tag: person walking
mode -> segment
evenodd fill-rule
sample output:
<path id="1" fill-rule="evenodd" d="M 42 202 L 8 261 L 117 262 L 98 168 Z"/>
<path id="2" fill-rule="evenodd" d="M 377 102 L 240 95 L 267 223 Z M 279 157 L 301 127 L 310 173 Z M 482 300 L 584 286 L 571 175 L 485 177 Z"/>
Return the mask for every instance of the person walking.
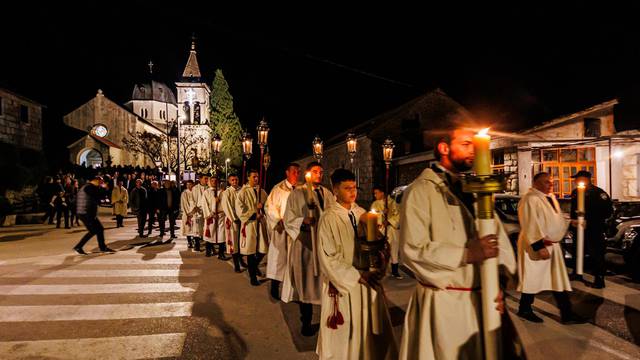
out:
<path id="1" fill-rule="evenodd" d="M 97 237 L 99 248 L 101 252 L 115 252 L 106 246 L 104 236 L 104 228 L 98 218 L 98 206 L 100 199 L 100 188 L 103 184 L 103 180 L 100 176 L 96 176 L 79 190 L 77 200 L 77 215 L 83 223 L 88 231 L 73 249 L 79 254 L 84 255 L 88 255 L 82 248 L 93 236 Z"/>

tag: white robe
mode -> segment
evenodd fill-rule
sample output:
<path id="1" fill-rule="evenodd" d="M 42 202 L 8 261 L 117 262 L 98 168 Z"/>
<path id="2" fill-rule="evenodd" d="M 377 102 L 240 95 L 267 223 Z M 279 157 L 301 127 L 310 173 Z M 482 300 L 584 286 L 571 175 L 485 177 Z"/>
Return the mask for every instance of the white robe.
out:
<path id="1" fill-rule="evenodd" d="M 400 251 L 405 265 L 412 270 L 419 282 L 409 302 L 403 327 L 403 334 L 400 347 L 400 359 L 482 359 L 480 312 L 480 293 L 476 291 L 466 291 L 446 289 L 450 287 L 474 289 L 480 285 L 479 266 L 465 263 L 465 249 L 468 239 L 464 217 L 468 219 L 467 224 L 473 225 L 470 215 L 459 200 L 450 192 L 445 182 L 431 169 L 425 169 L 417 179 L 404 191 L 400 212 Z M 496 218 L 499 251 L 498 260 L 508 275 L 513 274 L 516 268 L 514 253 L 502 224 Z"/>
<path id="2" fill-rule="evenodd" d="M 572 291 L 564 260 L 563 253 L 560 243 L 567 231 L 569 223 L 564 217 L 555 198 L 549 198 L 554 202 L 554 206 L 547 200 L 547 196 L 538 190 L 533 188 L 521 198 L 518 207 L 518 215 L 521 228 L 518 240 L 518 262 L 519 278 L 518 291 L 529 294 L 535 294 L 544 290 L 561 291 Z M 533 260 L 538 258 L 531 245 L 544 237 L 554 243 L 546 247 L 551 256 L 549 260 Z"/>
<path id="3" fill-rule="evenodd" d="M 180 202 L 182 222 L 181 227 L 181 234 L 184 236 L 199 236 L 196 229 L 195 225 L 195 221 L 192 215 L 196 210 L 196 205 L 192 190 L 185 189 L 182 193 Z"/>
<path id="4" fill-rule="evenodd" d="M 274 186 L 268 197 L 265 205 L 265 209 L 269 239 L 269 248 L 267 262 L 266 274 L 267 278 L 282 281 L 287 267 L 288 250 L 291 241 L 286 231 L 278 232 L 275 228 L 280 221 L 283 221 L 288 198 L 292 190 L 292 186 L 286 179 Z"/>
<path id="5" fill-rule="evenodd" d="M 240 229 L 240 225 L 236 223 L 237 217 L 235 207 L 235 203 L 237 196 L 239 190 L 231 186 L 226 188 L 221 197 L 221 208 L 225 215 L 225 237 L 227 244 L 227 252 L 231 254 L 235 253 L 239 253 L 239 239 L 238 237 Z"/>
<path id="6" fill-rule="evenodd" d="M 322 276 L 322 294 L 319 337 L 316 351 L 321 359 L 329 359 L 350 360 L 367 359 L 396 360 L 398 353 L 392 326 L 384 295 L 377 291 L 359 283 L 360 273 L 353 265 L 355 236 L 349 214 L 350 210 L 358 221 L 365 210 L 354 203 L 349 211 L 337 203 L 326 209 L 320 219 L 318 229 L 318 256 L 320 261 Z M 327 326 L 327 321 L 334 311 L 334 298 L 329 295 L 329 282 L 339 291 L 338 308 L 344 319 L 344 324 L 334 329 Z"/>
<path id="7" fill-rule="evenodd" d="M 117 186 L 112 189 L 111 201 L 113 205 L 113 214 L 115 215 L 126 216 L 128 212 L 128 193 L 126 189 L 122 186 L 118 187 Z"/>
<path id="8" fill-rule="evenodd" d="M 399 241 L 398 237 L 399 215 L 398 207 L 394 199 L 389 196 L 387 200 L 388 214 L 388 219 L 389 224 L 387 227 L 387 239 L 390 245 L 391 255 L 391 263 L 396 265 L 399 261 Z M 371 204 L 371 209 L 376 211 L 383 214 L 385 205 L 383 200 L 376 200 Z M 379 217 L 379 225 L 381 233 L 384 233 L 383 217 Z"/>
<path id="9" fill-rule="evenodd" d="M 244 185 L 238 194 L 236 200 L 236 213 L 241 222 L 240 247 L 240 253 L 243 255 L 253 255 L 257 251 L 261 253 L 266 254 L 268 250 L 268 235 L 266 230 L 265 221 L 261 221 L 261 226 L 258 233 L 257 220 L 251 219 L 256 213 L 257 197 L 255 192 L 258 188 L 253 188 L 248 185 Z M 261 190 L 261 199 L 263 203 L 266 201 L 267 195 L 263 188 Z"/>
<path id="10" fill-rule="evenodd" d="M 200 208 L 202 209 L 205 222 L 205 230 L 203 238 L 206 242 L 215 243 L 225 243 L 225 230 L 224 213 L 220 206 L 220 196 L 222 191 L 218 190 L 217 195 L 213 188 L 209 188 L 200 199 Z M 216 213 L 218 217 L 217 222 L 213 217 Z M 208 231 L 209 236 L 207 236 L 207 227 Z"/>
<path id="11" fill-rule="evenodd" d="M 286 231 L 293 241 L 289 253 L 289 258 L 287 262 L 287 269 L 284 276 L 281 298 L 283 302 L 298 301 L 305 303 L 320 304 L 321 286 L 320 272 L 317 255 L 313 253 L 313 249 L 318 244 L 312 244 L 311 232 L 302 232 L 301 227 L 304 219 L 309 213 L 307 202 L 307 185 L 296 187 L 289 196 L 285 211 L 284 221 Z M 323 196 L 325 210 L 335 204 L 335 197 L 327 188 L 320 186 Z M 320 217 L 324 210 L 318 205 L 315 211 L 316 222 Z M 319 204 L 318 197 L 314 190 L 313 195 L 315 204 Z M 317 268 L 313 269 L 315 264 Z"/>
<path id="12" fill-rule="evenodd" d="M 198 184 L 192 188 L 193 199 L 194 197 L 195 208 L 192 219 L 195 232 L 196 236 L 202 238 L 204 233 L 204 220 L 202 208 L 200 206 L 200 199 L 204 196 L 204 192 L 207 191 L 208 187 Z"/>

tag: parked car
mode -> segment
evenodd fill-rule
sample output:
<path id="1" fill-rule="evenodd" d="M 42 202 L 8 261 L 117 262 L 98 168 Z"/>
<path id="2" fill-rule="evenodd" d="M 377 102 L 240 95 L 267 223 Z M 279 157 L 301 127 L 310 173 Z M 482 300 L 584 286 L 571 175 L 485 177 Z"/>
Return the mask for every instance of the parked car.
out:
<path id="1" fill-rule="evenodd" d="M 606 234 L 607 250 L 608 253 L 617 255 L 622 261 L 625 268 L 630 274 L 634 280 L 640 281 L 640 202 L 621 202 L 615 201 L 613 204 L 613 214 L 611 218 L 607 220 L 607 230 Z"/>

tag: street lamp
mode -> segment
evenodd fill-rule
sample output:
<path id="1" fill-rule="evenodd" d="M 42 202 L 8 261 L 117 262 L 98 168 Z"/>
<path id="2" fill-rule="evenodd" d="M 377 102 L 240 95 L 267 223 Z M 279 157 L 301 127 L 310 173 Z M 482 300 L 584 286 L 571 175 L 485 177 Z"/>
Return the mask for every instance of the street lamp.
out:
<path id="1" fill-rule="evenodd" d="M 248 132 L 245 132 L 242 138 L 243 158 L 242 184 L 244 185 L 246 173 L 246 162 L 251 158 L 252 152 L 253 140 L 251 136 Z"/>
<path id="2" fill-rule="evenodd" d="M 313 141 L 312 143 L 313 155 L 315 159 L 319 161 L 322 159 L 323 155 L 323 141 L 318 137 L 320 136 L 316 136 Z"/>
<path id="3" fill-rule="evenodd" d="M 217 156 L 219 155 L 222 143 L 222 141 L 219 135 L 218 134 L 214 134 L 211 144 L 212 146 L 211 167 L 214 175 L 217 175 Z"/>
<path id="4" fill-rule="evenodd" d="M 268 169 L 269 168 L 271 161 L 271 156 L 268 151 L 268 148 L 267 151 L 264 155 L 263 165 L 265 169 L 264 180 L 263 184 L 264 183 L 263 187 L 266 188 L 267 184 L 267 180 L 266 182 Z"/>
<path id="5" fill-rule="evenodd" d="M 393 150 L 395 146 L 393 142 L 390 138 L 387 138 L 382 145 L 383 157 L 385 164 L 386 171 L 385 172 L 385 197 L 384 210 L 385 222 L 388 218 L 388 208 L 389 186 L 389 177 L 390 167 L 391 161 L 393 157 Z M 387 236 L 388 226 L 389 225 L 385 224 L 385 239 Z"/>
<path id="6" fill-rule="evenodd" d="M 258 144 L 260 148 L 260 158 L 259 171 L 258 194 L 258 202 L 260 202 L 261 186 L 263 179 L 264 154 L 264 151 L 268 141 L 268 134 L 270 130 L 264 116 L 257 127 L 258 140 Z"/>
<path id="7" fill-rule="evenodd" d="M 357 150 L 357 141 L 355 137 L 355 134 L 351 133 L 350 132 L 347 136 L 346 142 L 347 146 L 347 150 L 349 155 L 352 168 L 354 167 L 354 160 Z"/>

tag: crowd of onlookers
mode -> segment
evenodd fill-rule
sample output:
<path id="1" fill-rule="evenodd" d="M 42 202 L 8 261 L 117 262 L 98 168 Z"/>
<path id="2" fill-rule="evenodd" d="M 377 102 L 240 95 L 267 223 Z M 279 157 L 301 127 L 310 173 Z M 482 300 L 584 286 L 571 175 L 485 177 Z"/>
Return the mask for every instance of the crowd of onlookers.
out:
<path id="1" fill-rule="evenodd" d="M 45 213 L 42 221 L 49 224 L 56 224 L 56 227 L 60 228 L 64 219 L 64 228 L 80 225 L 76 213 L 76 200 L 79 189 L 86 183 L 97 176 L 101 176 L 104 182 L 101 197 L 103 203 L 111 203 L 112 192 L 117 185 L 118 180 L 122 181 L 122 186 L 130 193 L 135 188 L 137 179 L 141 179 L 144 187 L 151 190 L 152 182 L 161 180 L 161 174 L 157 169 L 148 167 L 119 166 L 99 168 L 90 168 L 79 166 L 75 166 L 65 170 L 60 170 L 54 175 L 45 177 L 42 184 L 38 185 L 37 194 L 40 200 L 41 208 Z"/>

